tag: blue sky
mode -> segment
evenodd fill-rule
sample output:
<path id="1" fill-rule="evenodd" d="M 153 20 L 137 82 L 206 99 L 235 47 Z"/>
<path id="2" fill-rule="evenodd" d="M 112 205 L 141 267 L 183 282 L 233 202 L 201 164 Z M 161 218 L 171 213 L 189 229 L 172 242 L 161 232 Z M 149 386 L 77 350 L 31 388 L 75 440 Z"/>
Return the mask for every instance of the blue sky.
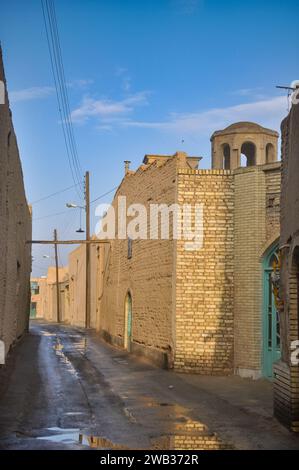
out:
<path id="1" fill-rule="evenodd" d="M 92 199 L 117 186 L 123 175 L 123 160 L 131 160 L 133 169 L 137 167 L 146 153 L 172 154 L 177 150 L 184 150 L 190 154 L 204 156 L 202 166 L 208 168 L 210 164 L 210 136 L 214 130 L 222 128 L 236 121 L 249 120 L 279 130 L 280 121 L 286 115 L 287 103 L 285 95 L 274 88 L 276 84 L 289 84 L 298 77 L 298 27 L 299 2 L 290 0 L 284 1 L 150 0 L 137 1 L 131 0 L 56 0 L 55 2 L 75 135 L 82 168 L 90 170 Z M 28 200 L 32 202 L 46 195 L 72 185 L 59 117 L 40 0 L 1 0 L 0 32 L 13 117 L 21 155 Z M 50 238 L 55 227 L 63 238 L 74 238 L 79 224 L 79 213 L 71 210 L 56 217 L 45 217 L 54 213 L 63 212 L 67 201 L 77 201 L 76 191 L 71 190 L 56 197 L 33 204 L 34 238 Z M 43 254 L 51 254 L 51 247 L 34 247 L 34 274 L 41 275 L 50 261 L 43 258 Z M 60 249 L 62 262 L 66 261 L 66 250 Z"/>

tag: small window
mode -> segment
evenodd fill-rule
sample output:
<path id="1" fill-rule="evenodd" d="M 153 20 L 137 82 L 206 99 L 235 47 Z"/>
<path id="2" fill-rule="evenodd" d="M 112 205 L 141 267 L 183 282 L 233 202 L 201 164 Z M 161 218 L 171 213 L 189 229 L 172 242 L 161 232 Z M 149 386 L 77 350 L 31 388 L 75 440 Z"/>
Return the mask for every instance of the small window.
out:
<path id="1" fill-rule="evenodd" d="M 128 259 L 131 259 L 132 257 L 132 243 L 133 241 L 129 236 L 128 241 L 128 256 L 127 254 Z"/>

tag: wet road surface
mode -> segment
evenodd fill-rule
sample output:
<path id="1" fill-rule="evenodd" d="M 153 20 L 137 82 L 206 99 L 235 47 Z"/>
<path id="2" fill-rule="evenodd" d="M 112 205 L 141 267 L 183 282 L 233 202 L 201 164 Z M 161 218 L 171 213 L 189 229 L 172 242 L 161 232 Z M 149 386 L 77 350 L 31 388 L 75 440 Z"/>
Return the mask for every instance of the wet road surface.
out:
<path id="1" fill-rule="evenodd" d="M 180 449 L 299 449 L 299 436 L 292 434 L 280 425 L 272 416 L 272 384 L 263 380 L 256 382 L 235 377 L 205 377 L 181 374 L 159 369 L 131 356 L 127 352 L 115 349 L 102 342 L 94 332 L 67 326 L 35 321 L 31 325 L 30 334 L 23 338 L 10 355 L 6 366 L 0 370 L 0 449 Z"/>

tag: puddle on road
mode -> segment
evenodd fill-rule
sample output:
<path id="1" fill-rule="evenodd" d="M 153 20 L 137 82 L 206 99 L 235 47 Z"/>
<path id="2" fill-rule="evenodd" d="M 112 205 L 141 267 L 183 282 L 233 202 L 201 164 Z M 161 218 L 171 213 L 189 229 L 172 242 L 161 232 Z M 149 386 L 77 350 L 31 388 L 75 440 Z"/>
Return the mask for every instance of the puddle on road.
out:
<path id="1" fill-rule="evenodd" d="M 150 450 L 226 450 L 233 449 L 233 446 L 223 442 L 216 434 L 208 431 L 204 425 L 196 421 L 189 420 L 186 426 L 177 430 L 177 434 L 169 435 L 164 435 L 151 439 Z M 117 444 L 106 438 L 101 436 L 89 435 L 81 433 L 79 429 L 53 427 L 46 430 L 52 433 L 49 435 L 37 437 L 37 439 L 57 443 L 69 445 L 81 445 L 92 449 L 121 450 L 134 450 L 124 445 Z"/>
<path id="2" fill-rule="evenodd" d="M 59 443 L 71 445 L 77 444 L 85 446 L 90 448 L 97 449 L 109 449 L 124 450 L 129 448 L 122 445 L 114 443 L 108 439 L 99 436 L 89 435 L 81 433 L 79 429 L 52 427 L 46 429 L 52 433 L 49 435 L 37 437 L 38 440 L 42 440 Z"/>
<path id="3" fill-rule="evenodd" d="M 232 444 L 221 439 L 217 433 L 209 429 L 209 427 L 200 421 L 190 418 L 190 410 L 176 403 L 155 401 L 153 397 L 142 396 L 143 406 L 150 408 L 156 408 L 155 421 L 169 423 L 169 432 L 162 433 L 162 435 L 151 438 L 152 449 L 161 450 L 226 450 L 234 448 Z"/>
<path id="4" fill-rule="evenodd" d="M 42 336 L 51 337 L 56 336 L 56 335 L 55 333 L 51 333 L 47 331 L 43 330 L 40 331 L 40 332 Z"/>
<path id="5" fill-rule="evenodd" d="M 143 397 L 143 405 L 140 411 L 140 417 L 136 412 L 136 408 L 133 409 L 135 417 L 129 408 L 125 408 L 125 413 L 130 420 L 140 424 L 146 420 L 151 426 L 157 424 L 157 435 L 152 435 L 150 439 L 150 445 L 146 450 L 230 450 L 235 449 L 231 443 L 221 437 L 204 423 L 197 419 L 191 418 L 188 414 L 188 410 L 182 406 L 174 403 L 162 402 L 155 402 L 153 398 Z M 59 443 L 85 446 L 93 449 L 122 450 L 136 449 L 139 447 L 126 446 L 125 443 L 116 443 L 108 439 L 104 436 L 90 435 L 84 433 L 78 428 L 65 428 L 53 427 L 46 430 L 50 432 L 50 435 L 44 435 L 37 438 Z M 150 423 L 151 417 L 146 415 L 146 405 L 150 408 L 156 407 L 156 413 L 152 416 L 155 421 Z M 80 414 L 80 412 L 71 411 L 65 414 L 71 415 Z M 161 423 L 165 424 L 164 428 Z"/>
<path id="6" fill-rule="evenodd" d="M 73 345 L 73 346 L 75 349 L 77 351 L 82 354 L 84 354 L 86 352 L 87 346 L 87 340 L 84 338 L 83 338 L 79 340 L 81 341 L 76 341 Z"/>
<path id="7" fill-rule="evenodd" d="M 59 443 L 70 444 L 74 444 L 76 441 L 76 436 L 78 436 L 79 429 L 65 429 L 54 427 L 52 428 L 47 428 L 47 431 L 53 432 L 57 434 L 53 434 L 45 436 L 37 437 L 38 440 L 44 440 Z"/>
<path id="8" fill-rule="evenodd" d="M 206 425 L 188 418 L 185 423 L 178 423 L 175 427 L 173 434 L 160 436 L 151 440 L 152 444 L 152 449 L 159 450 L 226 450 L 233 449 L 232 445 L 222 440 L 216 433 L 209 431 Z"/>
<path id="9" fill-rule="evenodd" d="M 69 372 L 75 377 L 78 378 L 78 373 L 74 367 L 73 366 L 71 362 L 67 357 L 63 351 L 64 347 L 62 343 L 60 341 L 58 337 L 56 341 L 57 342 L 53 346 L 56 356 L 59 358 L 60 362 L 64 364 Z"/>

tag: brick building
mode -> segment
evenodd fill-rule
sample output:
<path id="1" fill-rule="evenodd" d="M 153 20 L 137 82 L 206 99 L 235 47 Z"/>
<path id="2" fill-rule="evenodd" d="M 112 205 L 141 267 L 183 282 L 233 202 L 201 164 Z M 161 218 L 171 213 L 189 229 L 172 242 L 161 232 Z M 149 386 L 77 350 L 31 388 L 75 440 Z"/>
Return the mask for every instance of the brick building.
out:
<path id="1" fill-rule="evenodd" d="M 31 278 L 31 311 L 35 309 L 35 315 L 31 313 L 31 317 L 36 318 L 43 318 L 49 321 L 58 321 L 57 308 L 57 298 L 56 275 L 56 268 L 51 265 L 48 269 L 46 276 L 38 278 Z M 70 299 L 69 292 L 69 282 L 68 267 L 59 267 L 58 273 L 59 279 L 59 289 L 60 311 L 60 321 L 68 323 L 70 315 L 69 312 Z"/>
<path id="2" fill-rule="evenodd" d="M 294 103 L 288 116 L 282 123 L 281 129 L 282 133 L 282 183 L 281 206 L 281 237 L 280 242 L 281 264 L 281 292 L 282 304 L 280 308 L 281 326 L 281 346 L 282 356 L 280 361 L 274 365 L 274 407 L 275 415 L 292 430 L 299 432 L 299 366 L 298 362 L 299 356 L 299 267 L 299 201 L 298 197 L 299 179 L 299 105 Z"/>
<path id="3" fill-rule="evenodd" d="M 120 223 L 119 200 L 125 196 L 127 208 L 134 204 L 141 204 L 150 212 L 151 204 L 161 204 L 165 207 L 201 204 L 203 220 L 203 245 L 192 251 L 186 240 L 173 238 L 174 220 L 170 212 L 170 239 L 148 237 L 151 230 L 162 229 L 167 221 L 160 213 L 157 227 L 149 226 L 150 218 L 144 235 L 133 240 L 124 235 L 115 239 L 110 237 L 107 245 L 91 245 L 91 327 L 96 328 L 108 342 L 149 358 L 160 366 L 204 374 L 238 374 L 244 377 L 272 377 L 274 362 L 280 357 L 279 328 L 272 290 L 271 275 L 276 258 L 280 231 L 280 192 L 281 166 L 277 159 L 277 145 L 278 133 L 247 122 L 235 124 L 212 135 L 212 169 L 198 169 L 201 157 L 188 157 L 183 151 L 172 155 L 146 155 L 141 166 L 135 171 L 130 170 L 127 163 L 125 174 L 112 203 L 116 216 L 116 233 Z M 69 292 L 68 323 L 85 327 L 85 248 L 80 246 L 70 254 L 68 287 Z M 134 210 L 126 219 L 127 224 L 131 222 Z M 196 224 L 192 213 L 191 226 Z"/>
<path id="4" fill-rule="evenodd" d="M 5 356 L 13 344 L 24 332 L 27 328 L 30 308 L 30 282 L 31 260 L 31 246 L 24 243 L 31 238 L 31 216 L 25 193 L 21 164 L 9 106 L 1 49 L 0 50 L 0 84 L 4 84 L 4 100 L 0 99 L 0 257 L 1 261 L 0 266 L 0 339 L 2 347 L 4 342 Z"/>
<path id="5" fill-rule="evenodd" d="M 272 265 L 275 260 L 279 236 L 280 164 L 277 160 L 277 133 L 253 123 L 237 123 L 212 135 L 212 170 L 203 170 L 196 168 L 201 158 L 189 157 L 181 151 L 172 156 L 146 155 L 142 165 L 135 171 L 128 170 L 116 193 L 113 204 L 117 213 L 118 196 L 126 196 L 127 204 L 140 203 L 147 207 L 151 204 L 203 204 L 203 247 L 194 251 L 187 250 L 185 240 L 120 239 L 112 240 L 109 246 L 100 248 L 103 261 L 103 284 L 98 317 L 99 330 L 105 339 L 136 354 L 144 355 L 162 366 L 205 374 L 227 374 L 236 373 L 248 377 L 272 376 L 272 364 L 280 356 L 279 331 L 271 284 Z M 247 167 L 240 167 L 245 159 Z"/>

